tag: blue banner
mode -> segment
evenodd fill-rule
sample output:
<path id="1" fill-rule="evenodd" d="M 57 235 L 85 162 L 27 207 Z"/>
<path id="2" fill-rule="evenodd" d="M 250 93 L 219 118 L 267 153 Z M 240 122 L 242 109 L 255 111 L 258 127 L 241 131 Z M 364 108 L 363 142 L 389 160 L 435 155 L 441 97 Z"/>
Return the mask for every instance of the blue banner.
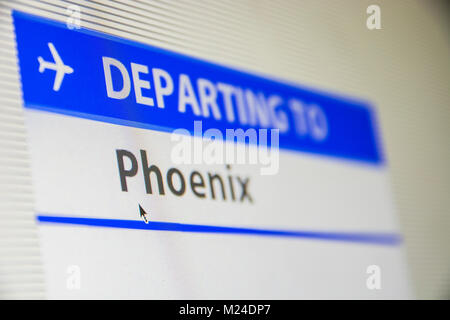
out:
<path id="1" fill-rule="evenodd" d="M 193 133 L 195 121 L 202 121 L 203 131 L 214 127 L 225 135 L 226 129 L 279 129 L 279 146 L 283 149 L 313 153 L 376 164 L 382 164 L 382 158 L 377 139 L 374 114 L 368 103 L 300 87 L 168 51 L 86 29 L 70 30 L 65 24 L 15 11 L 13 14 L 25 107 L 122 125 L 169 132 L 182 127 Z"/>

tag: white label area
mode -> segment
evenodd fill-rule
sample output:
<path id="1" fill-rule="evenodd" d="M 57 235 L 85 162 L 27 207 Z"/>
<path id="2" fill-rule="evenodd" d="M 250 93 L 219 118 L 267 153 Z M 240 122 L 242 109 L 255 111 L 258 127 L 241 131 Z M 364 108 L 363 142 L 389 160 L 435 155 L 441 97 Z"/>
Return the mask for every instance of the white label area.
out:
<path id="1" fill-rule="evenodd" d="M 388 183 L 388 173 L 385 165 L 379 166 L 303 153 L 280 150 L 280 167 L 277 175 L 261 175 L 256 165 L 232 165 L 230 169 L 222 165 L 174 165 L 171 161 L 172 142 L 170 133 L 134 128 L 28 109 L 26 113 L 31 155 L 37 215 L 104 219 L 135 220 L 145 224 L 139 214 L 139 204 L 145 209 L 149 221 L 215 226 L 330 233 L 397 233 Z M 49 298 L 111 298 L 240 299 L 317 298 L 408 298 L 408 293 L 402 243 L 385 244 L 317 238 L 313 236 L 297 237 L 272 235 L 149 230 L 53 223 L 40 223 L 40 229 Z M 160 195 L 154 179 L 152 195 L 146 192 L 139 150 L 146 150 L 149 165 L 155 164 L 165 176 L 169 168 L 175 167 L 182 172 L 186 181 L 186 192 L 181 197 L 171 193 L 164 178 L 166 195 Z M 224 201 L 217 186 L 215 200 L 210 197 L 207 180 L 208 173 L 220 174 L 225 182 L 228 176 L 248 178 L 248 191 L 253 201 L 231 201 L 230 196 Z M 137 175 L 127 178 L 128 191 L 122 192 L 116 150 L 127 150 L 136 155 L 139 167 Z M 198 171 L 205 179 L 205 198 L 195 197 L 188 183 L 191 171 Z M 235 186 L 236 195 L 241 191 Z"/>

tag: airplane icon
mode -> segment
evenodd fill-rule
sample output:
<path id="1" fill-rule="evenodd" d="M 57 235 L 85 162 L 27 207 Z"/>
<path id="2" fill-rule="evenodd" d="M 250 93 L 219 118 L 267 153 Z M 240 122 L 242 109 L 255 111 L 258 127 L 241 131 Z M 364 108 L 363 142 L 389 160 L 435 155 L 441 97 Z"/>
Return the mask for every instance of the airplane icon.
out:
<path id="1" fill-rule="evenodd" d="M 48 42 L 48 46 L 54 59 L 54 63 L 46 61 L 40 56 L 38 57 L 39 65 L 39 72 L 42 73 L 47 69 L 54 70 L 56 71 L 56 74 L 53 86 L 53 91 L 59 91 L 64 75 L 73 73 L 74 69 L 69 66 L 64 64 L 62 60 L 54 46 L 51 42 Z"/>

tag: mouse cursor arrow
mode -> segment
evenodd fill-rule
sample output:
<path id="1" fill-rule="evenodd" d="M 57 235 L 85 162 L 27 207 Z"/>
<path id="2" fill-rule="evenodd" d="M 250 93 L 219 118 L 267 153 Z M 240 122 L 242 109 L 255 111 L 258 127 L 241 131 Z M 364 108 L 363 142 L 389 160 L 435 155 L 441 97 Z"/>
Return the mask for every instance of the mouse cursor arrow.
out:
<path id="1" fill-rule="evenodd" d="M 147 213 L 141 206 L 139 203 L 139 207 L 140 217 L 142 218 L 146 224 L 148 224 Z"/>

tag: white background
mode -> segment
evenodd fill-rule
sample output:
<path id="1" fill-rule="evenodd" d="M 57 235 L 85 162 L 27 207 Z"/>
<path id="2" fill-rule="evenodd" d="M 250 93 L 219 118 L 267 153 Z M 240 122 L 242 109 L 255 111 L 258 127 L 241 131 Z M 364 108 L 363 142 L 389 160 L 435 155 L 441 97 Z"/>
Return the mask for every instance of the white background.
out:
<path id="1" fill-rule="evenodd" d="M 48 215 L 139 220 L 138 203 L 148 211 L 150 220 L 213 225 L 320 231 L 355 232 L 397 232 L 387 181 L 387 167 L 300 153 L 280 151 L 280 172 L 273 176 L 261 176 L 257 165 L 233 166 L 231 172 L 250 177 L 249 190 L 255 203 L 202 199 L 196 197 L 188 190 L 182 198 L 171 194 L 166 185 L 166 196 L 146 194 L 141 169 L 134 178 L 128 178 L 128 193 L 121 190 L 115 149 L 127 149 L 139 157 L 139 149 L 146 149 L 149 163 L 156 164 L 164 173 L 172 165 L 170 157 L 171 147 L 170 134 L 121 126 L 27 109 L 27 120 L 37 214 Z M 404 298 L 409 296 L 401 245 L 394 247 L 303 239 L 282 239 L 270 237 L 131 230 L 45 224 L 40 227 L 44 264 L 47 275 L 49 298 L 331 298 Z M 382 290 L 371 291 L 366 288 L 366 268 L 374 263 L 382 269 Z M 206 177 L 206 172 L 220 172 L 227 177 L 224 165 L 205 166 L 175 165 L 184 173 L 186 181 L 191 170 L 197 169 Z M 67 267 L 78 265 L 81 271 L 81 290 L 67 290 Z"/>

